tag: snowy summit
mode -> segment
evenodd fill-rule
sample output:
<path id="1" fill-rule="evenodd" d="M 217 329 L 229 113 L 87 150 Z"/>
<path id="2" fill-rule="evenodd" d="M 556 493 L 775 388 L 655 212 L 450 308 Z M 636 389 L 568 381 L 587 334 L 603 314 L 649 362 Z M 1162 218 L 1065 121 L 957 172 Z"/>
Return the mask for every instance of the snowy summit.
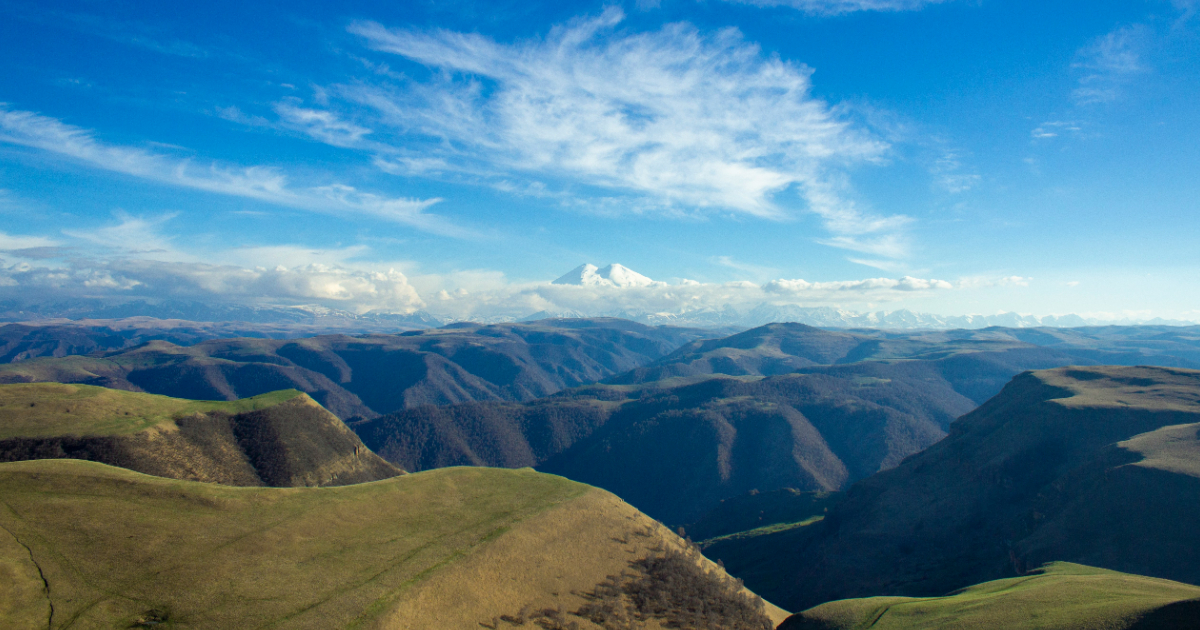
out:
<path id="1" fill-rule="evenodd" d="M 563 285 L 591 286 L 596 287 L 602 286 L 622 288 L 650 286 L 656 284 L 653 280 L 619 264 L 614 263 L 601 268 L 591 264 L 584 264 L 553 281 L 552 284 Z"/>

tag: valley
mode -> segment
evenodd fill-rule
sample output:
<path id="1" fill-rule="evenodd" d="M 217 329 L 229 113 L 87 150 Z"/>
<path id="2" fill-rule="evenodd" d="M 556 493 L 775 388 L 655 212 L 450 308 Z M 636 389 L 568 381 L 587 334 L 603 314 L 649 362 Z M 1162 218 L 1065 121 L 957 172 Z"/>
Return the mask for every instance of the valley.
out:
<path id="1" fill-rule="evenodd" d="M 1042 333 L 1002 330 L 892 334 L 775 324 L 725 337 L 611 321 L 551 321 L 532 324 L 458 327 L 388 336 L 210 340 L 182 346 L 156 340 L 122 350 L 26 359 L 0 367 L 0 493 L 6 539 L 0 561 L 14 579 L 0 617 L 39 627 L 224 627 L 235 619 L 283 627 L 508 627 L 525 624 L 546 628 L 775 628 L 954 627 L 966 620 L 987 627 L 1031 623 L 1044 628 L 1171 628 L 1200 602 L 1195 503 L 1177 499 L 1200 491 L 1200 373 L 1186 368 L 1095 365 L 1099 359 L 1191 362 L 1186 339 L 1068 329 Z M 150 391 L 209 393 L 189 399 Z M 427 366 L 420 379 L 408 377 L 413 364 Z"/>

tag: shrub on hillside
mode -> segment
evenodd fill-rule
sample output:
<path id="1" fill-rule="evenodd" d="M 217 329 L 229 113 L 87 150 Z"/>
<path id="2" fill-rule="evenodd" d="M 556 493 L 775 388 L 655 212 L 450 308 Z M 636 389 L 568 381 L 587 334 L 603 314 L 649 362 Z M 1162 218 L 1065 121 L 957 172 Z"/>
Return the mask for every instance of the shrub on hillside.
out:
<path id="1" fill-rule="evenodd" d="M 709 572 L 700 563 L 701 555 L 690 546 L 686 551 L 667 550 L 633 561 L 630 566 L 635 571 L 609 577 L 592 592 L 585 595 L 590 601 L 572 614 L 586 618 L 611 630 L 632 630 L 637 622 L 653 618 L 665 620 L 667 627 L 703 630 L 771 630 L 774 626 L 766 615 L 763 600 L 742 590 L 742 583 L 721 572 Z"/>

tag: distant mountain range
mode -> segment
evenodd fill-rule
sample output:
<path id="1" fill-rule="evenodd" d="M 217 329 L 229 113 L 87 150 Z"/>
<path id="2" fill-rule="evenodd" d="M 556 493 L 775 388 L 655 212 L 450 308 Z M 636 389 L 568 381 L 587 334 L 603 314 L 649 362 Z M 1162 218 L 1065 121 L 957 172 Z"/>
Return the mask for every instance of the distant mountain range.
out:
<path id="1" fill-rule="evenodd" d="M 1200 343 L 1193 341 L 1196 329 L 1156 327 L 1103 328 L 1087 335 L 1087 329 L 995 329 L 976 331 L 871 334 L 823 330 L 799 324 L 773 324 L 719 339 L 697 339 L 656 360 L 607 378 L 604 383 L 564 390 L 552 396 L 519 402 L 501 396 L 442 406 L 411 404 L 381 417 L 350 422 L 365 444 L 390 462 L 412 471 L 455 465 L 532 467 L 610 490 L 644 512 L 673 526 L 692 522 L 724 500 L 757 489 L 765 492 L 785 488 L 813 491 L 840 490 L 943 439 L 953 420 L 995 395 L 1014 376 L 1026 370 L 1101 363 L 1148 364 L 1200 367 Z"/>
<path id="2" fill-rule="evenodd" d="M 250 338 L 200 340 L 190 332 L 181 340 L 154 327 L 144 334 L 137 329 L 113 331 L 110 327 L 0 325 L 0 361 L 12 361 L 0 368 L 0 383 L 47 381 L 79 383 L 193 399 L 234 400 L 290 387 L 307 393 L 340 418 L 371 417 L 422 404 L 438 405 L 486 400 L 525 401 L 607 378 L 654 361 L 695 340 L 715 336 L 711 330 L 647 326 L 628 321 L 608 319 L 571 319 L 485 326 L 467 323 L 390 335 L 326 335 L 297 340 Z"/>
<path id="3" fill-rule="evenodd" d="M 590 310 L 552 307 L 523 315 L 482 311 L 463 317 L 421 310 L 411 313 L 355 312 L 314 305 L 256 305 L 175 300 L 121 300 L 90 298 L 30 303 L 13 300 L 0 300 L 0 322 L 32 322 L 50 319 L 78 320 L 147 317 L 171 320 L 254 324 L 255 335 L 282 338 L 337 332 L 391 332 L 436 327 L 459 321 L 487 324 L 525 322 L 553 318 L 585 318 L 604 317 L 625 319 L 644 324 L 708 328 L 747 329 L 771 323 L 794 322 L 822 328 L 908 330 L 978 329 L 996 326 L 1015 328 L 1052 327 L 1056 328 L 1113 325 L 1194 325 L 1198 322 L 1157 318 L 1112 320 L 1082 317 L 1076 314 L 1037 316 L 1009 312 L 987 315 L 942 315 L 906 310 L 862 312 L 829 306 L 816 307 L 766 302 L 736 307 L 730 304 L 693 306 L 674 311 L 660 311 L 596 307 Z M 585 263 L 544 286 L 574 286 L 610 292 L 664 290 L 675 286 L 652 279 L 617 263 L 601 267 Z"/>

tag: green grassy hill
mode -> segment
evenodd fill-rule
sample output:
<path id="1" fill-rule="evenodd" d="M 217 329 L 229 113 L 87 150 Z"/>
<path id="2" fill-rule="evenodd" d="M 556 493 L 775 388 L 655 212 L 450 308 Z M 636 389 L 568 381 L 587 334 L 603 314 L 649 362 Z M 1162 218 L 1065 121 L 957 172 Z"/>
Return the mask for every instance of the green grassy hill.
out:
<path id="1" fill-rule="evenodd" d="M 1015 576 L 1051 561 L 1065 561 L 1200 585 L 1200 501 L 1194 500 L 1200 493 L 1200 371 L 1149 367 L 1073 367 L 1018 375 L 999 395 L 952 425 L 949 437 L 895 467 L 866 479 L 850 488 L 822 521 L 803 528 L 711 545 L 705 549 L 758 592 L 795 610 L 832 600 L 871 596 L 935 596 L 984 581 Z"/>
<path id="2" fill-rule="evenodd" d="M 234 401 L 196 401 L 82 385 L 50 383 L 0 385 L 0 461 L 58 458 L 71 458 L 98 461 L 158 476 L 237 485 L 342 485 L 392 477 L 403 472 L 375 455 L 338 419 L 300 391 L 286 390 Z"/>
<path id="3" fill-rule="evenodd" d="M 1200 625 L 1200 587 L 1175 582 L 1056 561 L 1024 576 L 992 581 L 972 586 L 943 597 L 914 598 L 904 597 L 874 597 L 830 602 L 796 614 L 780 626 L 780 630 L 849 630 L 870 628 L 881 630 L 935 630 L 959 628 L 1023 628 L 1033 630 L 1085 630 L 1101 628 L 1108 630 L 1183 630 Z"/>
<path id="4" fill-rule="evenodd" d="M 91 628 L 494 628 L 537 619 L 577 623 L 579 628 L 600 628 L 588 619 L 606 614 L 570 615 L 593 603 L 627 606 L 603 586 L 624 570 L 635 583 L 640 560 L 655 557 L 690 558 L 679 573 L 712 592 L 732 611 L 716 620 L 723 628 L 770 629 L 767 613 L 714 565 L 695 554 L 687 556 L 679 539 L 611 494 L 563 479 L 526 470 L 448 468 L 363 484 L 330 488 L 241 488 L 157 478 L 90 462 L 48 460 L 0 464 L 0 569 L 8 579 L 0 583 L 0 619 L 6 627 Z M 660 628 L 670 614 L 683 614 L 679 603 L 633 627 Z M 787 614 L 771 608 L 775 623 Z"/>

